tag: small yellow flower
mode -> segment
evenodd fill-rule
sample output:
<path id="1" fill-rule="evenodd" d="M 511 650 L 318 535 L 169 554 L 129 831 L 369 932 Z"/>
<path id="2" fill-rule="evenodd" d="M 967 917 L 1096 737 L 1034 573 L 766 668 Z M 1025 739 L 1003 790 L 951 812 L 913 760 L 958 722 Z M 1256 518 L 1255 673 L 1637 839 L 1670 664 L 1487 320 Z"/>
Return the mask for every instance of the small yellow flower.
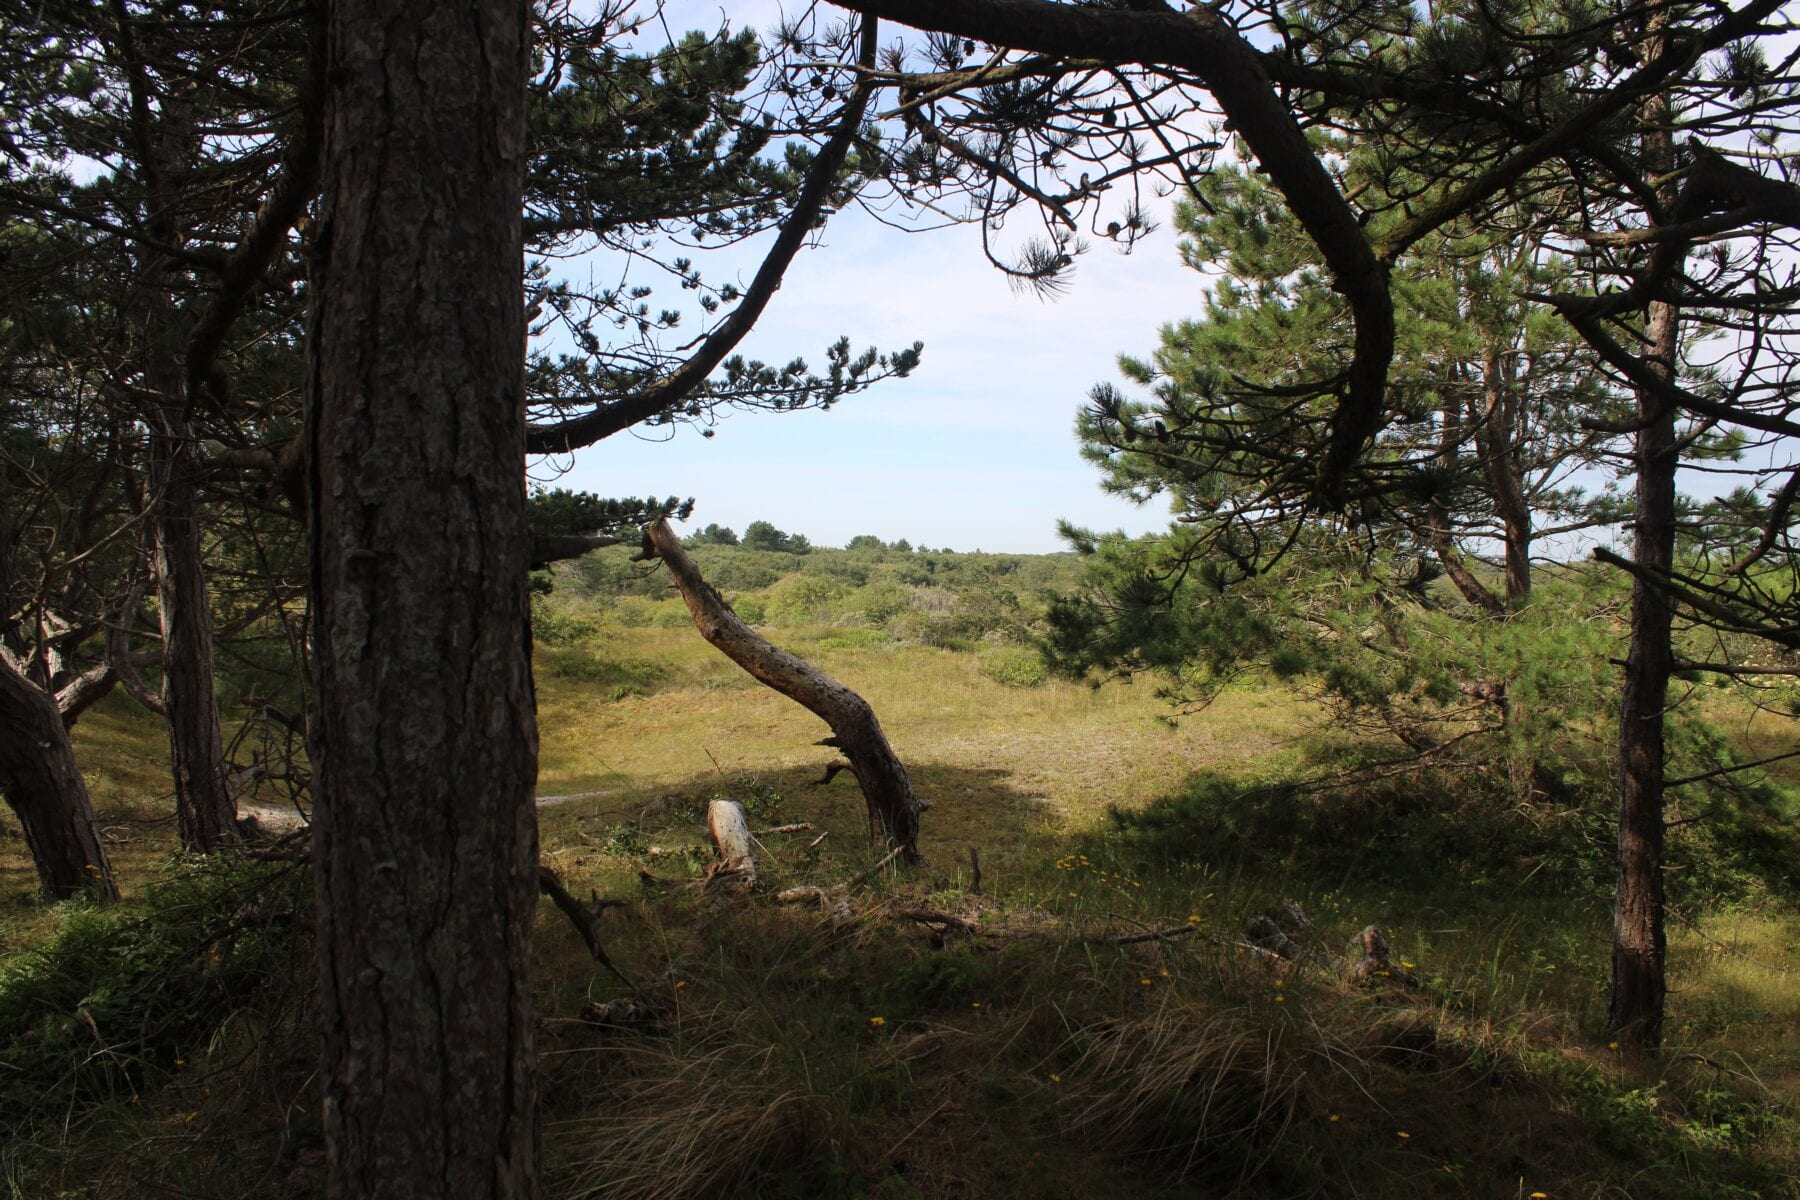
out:
<path id="1" fill-rule="evenodd" d="M 1166 967 L 1159 970 L 1160 976 L 1166 978 L 1170 977 L 1170 972 Z"/>
<path id="2" fill-rule="evenodd" d="M 1405 1131 L 1397 1131 L 1397 1136 L 1402 1139 L 1410 1139 L 1410 1134 Z"/>
<path id="3" fill-rule="evenodd" d="M 1193 924 L 1199 923 L 1201 919 L 1198 914 L 1190 914 L 1187 919 L 1188 923 Z"/>
<path id="4" fill-rule="evenodd" d="M 1275 997 L 1275 1003 L 1280 1004 L 1285 1002 L 1285 996 L 1278 994 Z"/>
<path id="5" fill-rule="evenodd" d="M 684 981 L 677 981 L 675 986 L 678 990 L 686 987 L 688 982 Z"/>
<path id="6" fill-rule="evenodd" d="M 982 1006 L 980 1002 L 972 1002 L 972 1009 L 980 1009 Z"/>
<path id="7" fill-rule="evenodd" d="M 1416 965 L 1413 962 L 1402 960 L 1401 964 L 1403 968 L 1410 969 L 1414 969 Z"/>
<path id="8" fill-rule="evenodd" d="M 1341 1119 L 1340 1115 L 1334 1113 L 1329 1116 L 1329 1121 L 1332 1123 L 1338 1123 Z"/>
<path id="9" fill-rule="evenodd" d="M 884 1018 L 880 1016 L 872 1016 L 869 1020 L 870 1025 L 875 1028 L 883 1027 L 886 1023 Z"/>
<path id="10" fill-rule="evenodd" d="M 1529 1200 L 1548 1200 L 1547 1193 L 1540 1191 L 1535 1191 L 1530 1194 Z"/>
<path id="11" fill-rule="evenodd" d="M 1073 891 L 1068 893 L 1070 898 L 1078 898 L 1078 893 Z"/>
<path id="12" fill-rule="evenodd" d="M 1048 1077 L 1051 1083 L 1059 1083 L 1063 1080 L 1059 1074 L 1051 1073 Z"/>
<path id="13" fill-rule="evenodd" d="M 1152 985 L 1152 979 L 1145 977 L 1140 979 L 1140 986 L 1148 987 Z"/>
<path id="14" fill-rule="evenodd" d="M 1619 1048 L 1619 1044 L 1616 1040 L 1612 1042 L 1610 1042 L 1608 1048 L 1612 1050 L 1616 1050 Z"/>

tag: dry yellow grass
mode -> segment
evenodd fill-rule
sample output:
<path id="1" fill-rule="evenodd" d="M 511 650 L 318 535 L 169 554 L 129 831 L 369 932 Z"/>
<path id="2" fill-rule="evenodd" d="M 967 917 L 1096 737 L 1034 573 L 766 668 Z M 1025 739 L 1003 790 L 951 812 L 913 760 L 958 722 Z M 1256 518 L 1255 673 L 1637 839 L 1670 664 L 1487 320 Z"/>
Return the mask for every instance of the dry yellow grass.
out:
<path id="1" fill-rule="evenodd" d="M 861 693 L 874 706 L 896 751 L 916 771 L 945 767 L 991 774 L 1012 793 L 1043 805 L 1048 817 L 1058 822 L 1091 823 L 1110 805 L 1134 806 L 1167 791 L 1197 767 L 1250 765 L 1282 749 L 1297 731 L 1293 702 L 1266 692 L 1229 692 L 1206 712 L 1172 729 L 1157 720 L 1168 711 L 1149 686 L 1112 682 L 1098 689 L 1057 680 L 1028 690 L 1002 686 L 981 675 L 974 655 L 924 647 L 892 645 L 856 650 L 818 650 L 811 631 L 785 631 L 776 637 Z M 554 678 L 540 679 L 540 794 L 605 791 L 631 800 L 651 789 L 679 789 L 685 781 L 822 766 L 831 753 L 812 744 L 830 730 L 802 707 L 750 681 L 687 630 L 608 630 L 619 656 L 669 664 L 671 679 L 653 695 L 610 701 L 597 689 Z M 956 801 L 927 791 L 934 805 Z"/>

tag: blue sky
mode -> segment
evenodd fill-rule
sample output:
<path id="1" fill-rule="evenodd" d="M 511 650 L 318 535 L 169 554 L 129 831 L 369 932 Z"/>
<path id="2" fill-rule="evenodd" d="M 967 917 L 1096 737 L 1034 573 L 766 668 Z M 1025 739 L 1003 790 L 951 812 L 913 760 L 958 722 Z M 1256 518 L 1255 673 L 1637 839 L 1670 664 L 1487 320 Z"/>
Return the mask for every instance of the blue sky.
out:
<path id="1" fill-rule="evenodd" d="M 1015 293 L 982 256 L 976 231 L 965 227 L 903 234 L 853 209 L 833 217 L 815 247 L 803 252 L 742 352 L 774 363 L 800 356 L 822 367 L 825 347 L 846 334 L 857 350 L 872 344 L 886 350 L 925 342 L 923 363 L 910 379 L 888 382 L 825 413 L 733 414 L 708 439 L 686 428 L 663 442 L 622 434 L 578 453 L 556 485 L 611 495 L 694 496 L 697 522 L 742 527 L 760 518 L 829 546 L 861 533 L 962 550 L 1041 552 L 1064 548 L 1054 533 L 1059 517 L 1092 527 L 1148 531 L 1168 524 L 1161 506 L 1143 509 L 1100 492 L 1097 473 L 1079 457 L 1071 427 L 1091 385 L 1115 378 L 1119 353 L 1143 354 L 1154 347 L 1160 325 L 1199 312 L 1202 277 L 1180 265 L 1168 220 L 1126 257 L 1102 239 L 1078 261 L 1069 293 L 1052 301 Z M 716 28 L 722 17 L 766 29 L 775 17 L 774 4 L 671 4 L 669 28 Z M 749 281 L 766 238 L 732 254 L 694 256 L 710 282 Z M 660 286 L 650 305 L 660 307 L 671 290 Z"/>
<path id="2" fill-rule="evenodd" d="M 802 254 L 743 351 L 779 363 L 797 355 L 822 366 L 824 348 L 843 334 L 857 347 L 898 348 L 924 341 L 923 365 L 908 379 L 887 382 L 824 413 L 732 414 L 710 439 L 685 428 L 664 442 L 623 434 L 580 452 L 558 485 L 613 495 L 677 495 L 697 498 L 696 521 L 734 527 L 760 518 L 829 546 L 861 533 L 962 550 L 1039 552 L 1063 548 L 1054 533 L 1058 517 L 1095 527 L 1145 531 L 1167 525 L 1161 507 L 1140 508 L 1100 492 L 1097 473 L 1079 457 L 1071 426 L 1090 385 L 1116 377 L 1116 355 L 1149 351 L 1162 324 L 1199 312 L 1202 278 L 1179 264 L 1173 230 L 1166 223 L 1125 257 L 1103 242 L 1079 258 L 1069 293 L 1050 301 L 1016 293 L 982 258 L 975 233 L 966 228 L 902 234 L 854 210 L 833 218 L 819 245 Z M 736 259 L 743 279 L 755 268 L 753 254 Z M 710 280 L 727 278 L 717 265 L 701 263 Z"/>

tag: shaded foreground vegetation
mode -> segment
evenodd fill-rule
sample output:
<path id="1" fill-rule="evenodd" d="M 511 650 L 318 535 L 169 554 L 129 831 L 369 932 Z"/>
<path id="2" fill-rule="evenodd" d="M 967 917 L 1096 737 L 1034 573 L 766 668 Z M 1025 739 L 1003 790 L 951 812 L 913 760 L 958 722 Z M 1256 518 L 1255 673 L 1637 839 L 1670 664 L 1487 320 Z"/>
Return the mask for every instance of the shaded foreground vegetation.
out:
<path id="1" fill-rule="evenodd" d="M 744 612 L 764 604 L 765 632 L 864 692 L 931 803 L 921 846 L 945 877 L 876 875 L 852 889 L 853 924 L 771 900 L 784 887 L 843 883 L 871 863 L 853 783 L 818 786 L 820 725 L 661 617 L 664 582 L 602 555 L 565 570 L 538 608 L 544 857 L 574 890 L 625 902 L 602 917 L 609 951 L 637 989 L 602 973 L 555 910 L 541 905 L 535 945 L 548 1193 L 560 1196 L 1072 1197 L 1106 1189 L 1140 1196 L 1794 1196 L 1800 1049 L 1787 784 L 1765 782 L 1772 809 L 1676 843 L 1670 1046 L 1657 1060 L 1627 1055 L 1604 1032 L 1610 853 L 1604 793 L 1520 799 L 1503 771 L 1384 771 L 1381 747 L 1326 726 L 1329 696 L 1245 676 L 1177 726 L 1149 687 L 998 677 L 995 654 L 1037 662 L 1038 584 L 1066 583 L 1070 560 L 813 551 L 801 572 L 763 552 L 705 546 L 701 562 Z M 35 906 L 23 846 L 8 828 L 0 998 L 0 1111 L 11 1130 L 0 1176 L 11 1196 L 318 1195 L 323 1184 L 311 1006 L 310 887 L 282 844 L 253 858 L 182 859 L 159 796 L 162 747 L 154 721 L 109 702 L 78 727 L 77 739 L 128 896 L 116 910 Z M 703 807 L 720 794 L 740 799 L 765 835 L 767 890 L 742 904 L 639 881 L 693 879 L 707 860 Z M 1371 922 L 1393 941 L 1396 975 L 1359 988 L 1342 981 L 1348 940 Z M 1246 915 L 1277 915 L 1306 950 L 1292 965 L 1245 945 Z M 1788 730 L 1776 717 L 1723 708 L 1743 753 Z"/>

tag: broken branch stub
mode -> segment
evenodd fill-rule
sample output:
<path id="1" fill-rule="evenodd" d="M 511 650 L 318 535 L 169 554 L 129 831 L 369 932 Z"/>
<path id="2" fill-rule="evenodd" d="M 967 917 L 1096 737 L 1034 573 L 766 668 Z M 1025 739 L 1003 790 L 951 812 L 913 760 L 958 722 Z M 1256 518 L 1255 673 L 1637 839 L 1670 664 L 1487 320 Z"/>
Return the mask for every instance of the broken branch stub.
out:
<path id="1" fill-rule="evenodd" d="M 708 874 L 708 884 L 725 890 L 748 892 L 755 888 L 757 869 L 753 840 L 743 808 L 737 801 L 716 798 L 709 803 L 707 813 L 708 832 L 713 845 L 717 861 Z"/>
<path id="2" fill-rule="evenodd" d="M 872 707 L 858 694 L 799 657 L 772 644 L 751 629 L 704 579 L 665 520 L 659 519 L 644 528 L 647 556 L 663 559 L 700 635 L 759 681 L 809 709 L 830 725 L 837 745 L 857 779 L 867 802 L 872 841 L 878 849 L 898 848 L 909 863 L 918 861 L 917 841 L 921 814 L 929 806 L 915 794 L 905 768 L 887 741 Z"/>

